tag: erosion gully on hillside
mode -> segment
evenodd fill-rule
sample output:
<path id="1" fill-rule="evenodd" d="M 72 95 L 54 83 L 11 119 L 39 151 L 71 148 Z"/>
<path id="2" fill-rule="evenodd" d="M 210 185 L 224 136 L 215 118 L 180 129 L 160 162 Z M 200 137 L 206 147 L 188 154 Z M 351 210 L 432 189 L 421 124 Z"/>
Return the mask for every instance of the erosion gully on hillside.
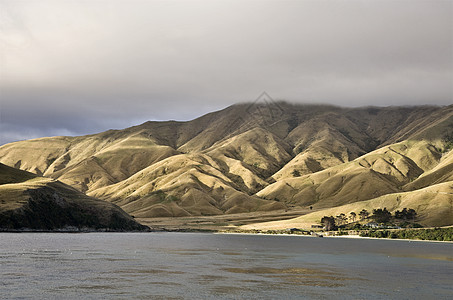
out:
<path id="1" fill-rule="evenodd" d="M 440 107 L 430 106 L 345 108 L 315 105 L 294 105 L 282 102 L 234 105 L 187 122 L 149 122 L 122 130 L 111 130 L 98 134 L 76 137 L 51 137 L 12 143 L 0 147 L 0 162 L 13 167 L 58 180 L 73 187 L 89 196 L 112 202 L 143 223 L 159 226 L 165 223 L 169 226 L 188 226 L 212 223 L 221 224 L 238 224 L 295 217 L 308 212 L 334 208 L 329 213 L 344 212 L 349 209 L 373 208 L 384 202 L 391 211 L 408 207 L 417 209 L 420 223 L 434 226 L 451 225 L 453 218 L 452 200 L 453 164 L 453 106 Z M 320 222 L 309 218 L 308 222 Z"/>

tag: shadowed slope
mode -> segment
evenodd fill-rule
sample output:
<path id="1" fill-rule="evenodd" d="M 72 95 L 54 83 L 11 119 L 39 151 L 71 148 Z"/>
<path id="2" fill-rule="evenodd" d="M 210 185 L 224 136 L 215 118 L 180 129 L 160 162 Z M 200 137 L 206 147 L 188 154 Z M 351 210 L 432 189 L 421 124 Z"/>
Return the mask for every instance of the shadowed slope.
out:
<path id="1" fill-rule="evenodd" d="M 279 197 L 291 203 L 306 205 L 315 205 L 321 207 L 330 207 L 374 198 L 381 195 L 397 192 L 403 189 L 405 185 L 416 179 L 427 170 L 431 169 L 438 165 L 441 155 L 436 147 L 427 142 L 406 141 L 381 148 L 350 162 L 335 166 L 319 172 L 296 178 L 285 179 L 271 185 L 258 192 L 257 196 L 268 199 Z"/>
<path id="2" fill-rule="evenodd" d="M 122 207 L 128 212 L 137 217 L 174 216 L 203 215 L 209 215 L 236 212 L 247 212 L 259 210 L 280 209 L 285 207 L 284 205 L 250 196 L 235 189 L 236 184 L 218 170 L 218 165 L 208 156 L 200 154 L 182 154 L 167 159 L 153 165 L 141 171 L 120 183 L 95 190 L 89 194 L 97 197 L 109 199 Z"/>
<path id="3" fill-rule="evenodd" d="M 453 151 L 450 151 L 442 156 L 439 162 L 435 167 L 428 171 L 422 174 L 422 175 L 412 182 L 407 184 L 404 188 L 406 190 L 413 190 L 423 188 L 431 185 L 440 183 L 444 182 L 453 181 Z"/>
<path id="4" fill-rule="evenodd" d="M 370 199 L 386 194 L 416 189 L 451 180 L 451 159 L 445 158 L 453 142 L 453 107 L 389 107 L 343 108 L 319 105 L 295 105 L 280 102 L 267 104 L 238 104 L 187 122 L 149 122 L 122 130 L 113 130 L 89 136 L 45 138 L 8 144 L 0 147 L 0 163 L 57 179 L 89 195 L 115 202 L 129 212 L 141 217 L 202 215 L 289 208 L 310 205 L 326 207 Z"/>
<path id="5" fill-rule="evenodd" d="M 110 203 L 89 197 L 60 182 L 41 177 L 0 164 L 0 228 L 4 230 L 22 229 L 26 228 L 37 230 L 54 230 L 71 228 L 105 230 L 143 230 L 148 229 L 139 224 L 118 207 Z"/>

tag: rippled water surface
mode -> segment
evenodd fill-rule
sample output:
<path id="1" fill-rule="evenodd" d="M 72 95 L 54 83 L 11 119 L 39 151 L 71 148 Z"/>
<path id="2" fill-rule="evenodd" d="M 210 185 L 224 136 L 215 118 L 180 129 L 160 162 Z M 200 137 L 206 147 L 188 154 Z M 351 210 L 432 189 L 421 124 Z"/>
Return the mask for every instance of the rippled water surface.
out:
<path id="1" fill-rule="evenodd" d="M 0 233 L 0 298 L 7 299 L 233 299 L 453 299 L 453 244 L 383 240 L 319 238 L 292 236 L 226 235 L 192 233 L 87 233 L 79 234 L 57 233 Z"/>

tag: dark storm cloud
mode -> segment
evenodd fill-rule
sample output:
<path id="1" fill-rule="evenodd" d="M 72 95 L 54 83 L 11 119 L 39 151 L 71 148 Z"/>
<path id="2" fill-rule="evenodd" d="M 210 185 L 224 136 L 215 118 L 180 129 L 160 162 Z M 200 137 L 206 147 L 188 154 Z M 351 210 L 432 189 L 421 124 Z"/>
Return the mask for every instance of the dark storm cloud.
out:
<path id="1" fill-rule="evenodd" d="M 453 96 L 453 1 L 114 1 L 14 1 L 0 0 L 1 92 L 1 144 L 17 139 L 59 134 L 81 134 L 133 125 L 147 120 L 190 119 L 241 101 L 252 101 L 265 89 L 273 98 L 306 103 L 329 103 L 349 106 L 372 105 L 451 104 Z"/>

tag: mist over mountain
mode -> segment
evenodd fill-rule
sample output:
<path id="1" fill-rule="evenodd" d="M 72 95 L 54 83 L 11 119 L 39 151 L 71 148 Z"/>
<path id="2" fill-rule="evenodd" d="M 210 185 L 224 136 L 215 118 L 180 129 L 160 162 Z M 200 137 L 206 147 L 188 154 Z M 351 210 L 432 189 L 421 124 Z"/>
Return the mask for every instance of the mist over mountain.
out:
<path id="1" fill-rule="evenodd" d="M 372 200 L 376 208 L 384 204 L 393 211 L 408 206 L 401 199 L 411 199 L 411 207 L 416 209 L 422 223 L 436 226 L 453 225 L 453 106 L 433 106 L 379 107 L 346 108 L 326 105 L 299 105 L 282 102 L 237 104 L 186 122 L 148 122 L 122 130 L 111 130 L 97 134 L 75 137 L 50 137 L 11 143 L 0 147 L 0 162 L 9 166 L 63 182 L 89 196 L 114 203 L 136 218 L 175 217 L 292 210 L 311 206 L 317 209 L 329 209 L 353 204 L 355 209 L 369 207 Z"/>

